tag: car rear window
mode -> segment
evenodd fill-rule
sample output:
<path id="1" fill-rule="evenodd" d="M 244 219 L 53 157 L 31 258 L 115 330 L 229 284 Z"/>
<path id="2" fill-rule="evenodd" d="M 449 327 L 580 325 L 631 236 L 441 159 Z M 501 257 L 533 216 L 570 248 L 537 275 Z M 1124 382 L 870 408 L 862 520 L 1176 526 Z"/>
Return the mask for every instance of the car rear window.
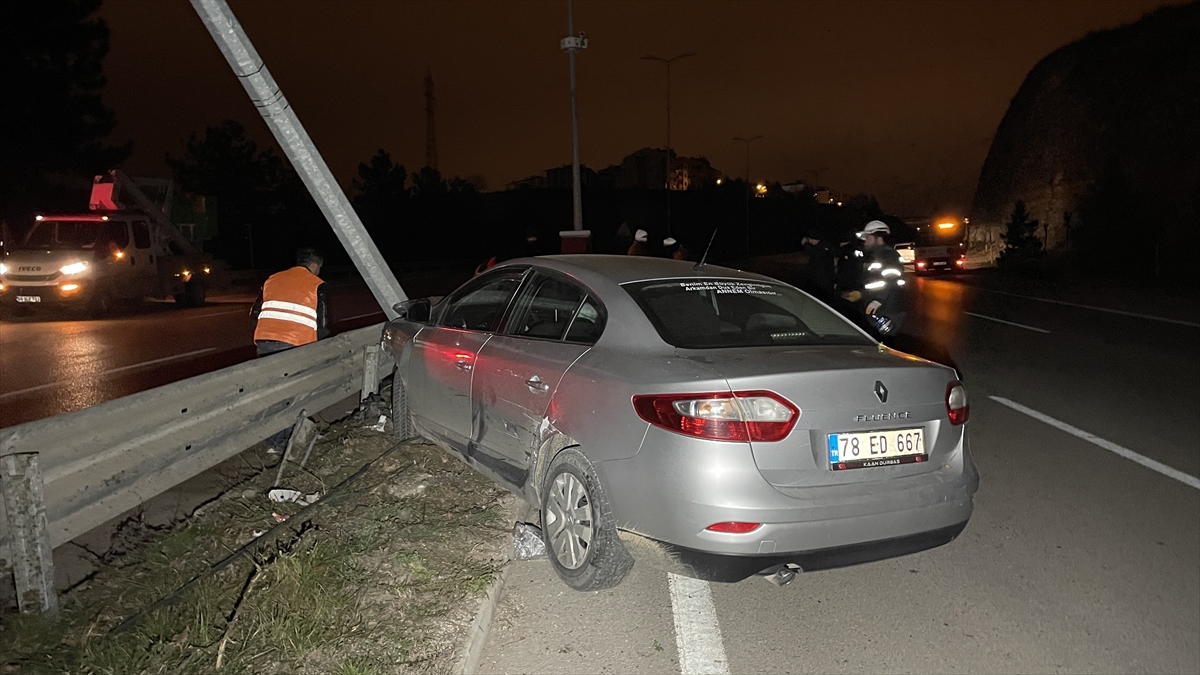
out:
<path id="1" fill-rule="evenodd" d="M 675 347 L 700 349 L 711 348 L 821 344 L 873 344 L 871 340 L 846 320 L 802 292 L 785 285 L 761 281 L 729 279 L 671 279 L 629 283 L 623 286 L 638 304 L 665 341 Z"/>

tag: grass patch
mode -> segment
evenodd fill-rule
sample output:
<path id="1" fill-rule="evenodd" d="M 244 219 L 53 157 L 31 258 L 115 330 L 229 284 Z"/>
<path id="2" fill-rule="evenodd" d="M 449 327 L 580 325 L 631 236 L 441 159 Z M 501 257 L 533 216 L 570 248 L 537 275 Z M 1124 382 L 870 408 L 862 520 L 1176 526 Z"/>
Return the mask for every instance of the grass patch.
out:
<path id="1" fill-rule="evenodd" d="M 106 674 L 177 673 L 187 675 L 282 673 L 363 675 L 444 672 L 451 667 L 479 598 L 497 578 L 517 500 L 433 446 L 411 443 L 379 458 L 391 446 L 387 435 L 350 426 L 328 433 L 314 450 L 306 474 L 288 469 L 284 484 L 303 493 L 323 492 L 371 461 L 371 467 L 339 493 L 300 513 L 300 505 L 271 503 L 265 496 L 275 472 L 260 456 L 244 463 L 265 469 L 190 520 L 161 531 L 129 521 L 128 544 L 118 554 L 101 556 L 105 563 L 89 582 L 60 597 L 60 621 L 14 615 L 0 617 L 0 674 Z M 215 573 L 212 566 L 249 543 L 248 552 Z M 287 520 L 269 535 L 256 540 L 249 533 L 276 527 L 275 513 Z"/>

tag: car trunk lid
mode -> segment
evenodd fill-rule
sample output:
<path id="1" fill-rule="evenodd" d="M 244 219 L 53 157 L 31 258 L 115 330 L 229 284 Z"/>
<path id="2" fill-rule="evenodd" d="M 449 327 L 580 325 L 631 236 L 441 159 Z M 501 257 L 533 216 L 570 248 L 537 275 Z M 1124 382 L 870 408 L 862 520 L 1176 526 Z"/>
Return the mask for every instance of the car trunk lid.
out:
<path id="1" fill-rule="evenodd" d="M 717 350 L 680 350 L 680 355 L 700 364 L 725 378 L 733 391 L 768 390 L 784 396 L 802 411 L 791 433 L 781 441 L 751 443 L 755 460 L 762 475 L 776 487 L 804 487 L 862 482 L 931 471 L 939 458 L 952 452 L 961 436 L 960 428 L 949 425 L 945 404 L 947 384 L 956 379 L 952 370 L 913 356 L 874 346 L 814 346 L 806 347 L 775 347 Z M 927 461 L 835 471 L 830 468 L 829 439 L 830 434 L 902 430 L 921 429 Z"/>

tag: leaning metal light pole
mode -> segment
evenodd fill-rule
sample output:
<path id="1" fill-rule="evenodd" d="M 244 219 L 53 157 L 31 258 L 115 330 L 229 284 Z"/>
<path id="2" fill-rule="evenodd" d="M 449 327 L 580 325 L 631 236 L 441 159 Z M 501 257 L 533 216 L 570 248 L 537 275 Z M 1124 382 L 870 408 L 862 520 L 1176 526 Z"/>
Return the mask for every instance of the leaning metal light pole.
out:
<path id="1" fill-rule="evenodd" d="M 749 214 L 750 194 L 751 190 L 750 183 L 750 144 L 754 141 L 763 138 L 762 134 L 750 138 L 734 137 L 732 140 L 745 143 L 746 151 L 746 165 L 745 174 L 746 186 L 745 225 L 745 236 L 746 254 L 749 258 L 750 250 L 750 237 Z"/>
<path id="2" fill-rule="evenodd" d="M 573 155 L 572 174 L 573 206 L 573 231 L 582 231 L 581 183 L 580 176 L 579 141 L 577 113 L 577 103 L 575 61 L 575 55 L 577 51 L 587 48 L 587 41 L 582 32 L 576 38 L 574 34 L 572 0 L 568 0 L 568 36 L 560 41 L 560 49 L 567 53 L 569 58 L 572 126 Z"/>
<path id="3" fill-rule="evenodd" d="M 268 125 L 279 144 L 329 222 L 388 318 L 397 317 L 394 305 L 408 298 L 372 240 L 293 110 L 256 51 L 225 0 L 189 0 Z"/>
<path id="4" fill-rule="evenodd" d="M 696 53 L 688 52 L 669 58 L 663 58 L 651 55 L 643 56 L 643 60 L 657 61 L 666 65 L 667 134 L 666 163 L 667 215 L 666 219 L 667 229 L 667 234 L 671 235 L 671 223 L 670 198 L 672 171 L 671 146 L 671 90 L 670 83 L 671 65 L 674 61 L 697 55 Z"/>

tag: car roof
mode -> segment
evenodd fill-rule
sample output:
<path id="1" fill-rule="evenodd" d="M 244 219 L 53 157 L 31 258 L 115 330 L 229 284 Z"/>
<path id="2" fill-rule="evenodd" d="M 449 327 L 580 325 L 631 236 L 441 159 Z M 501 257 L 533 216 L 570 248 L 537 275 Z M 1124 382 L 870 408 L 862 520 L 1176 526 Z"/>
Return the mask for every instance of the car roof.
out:
<path id="1" fill-rule="evenodd" d="M 522 258 L 506 261 L 503 265 L 530 264 L 567 273 L 578 277 L 585 282 L 603 279 L 618 285 L 631 282 L 667 278 L 695 278 L 699 279 L 728 278 L 778 282 L 762 275 L 710 264 L 706 264 L 699 272 L 695 270 L 695 262 L 643 256 L 589 254 L 570 254 Z"/>

